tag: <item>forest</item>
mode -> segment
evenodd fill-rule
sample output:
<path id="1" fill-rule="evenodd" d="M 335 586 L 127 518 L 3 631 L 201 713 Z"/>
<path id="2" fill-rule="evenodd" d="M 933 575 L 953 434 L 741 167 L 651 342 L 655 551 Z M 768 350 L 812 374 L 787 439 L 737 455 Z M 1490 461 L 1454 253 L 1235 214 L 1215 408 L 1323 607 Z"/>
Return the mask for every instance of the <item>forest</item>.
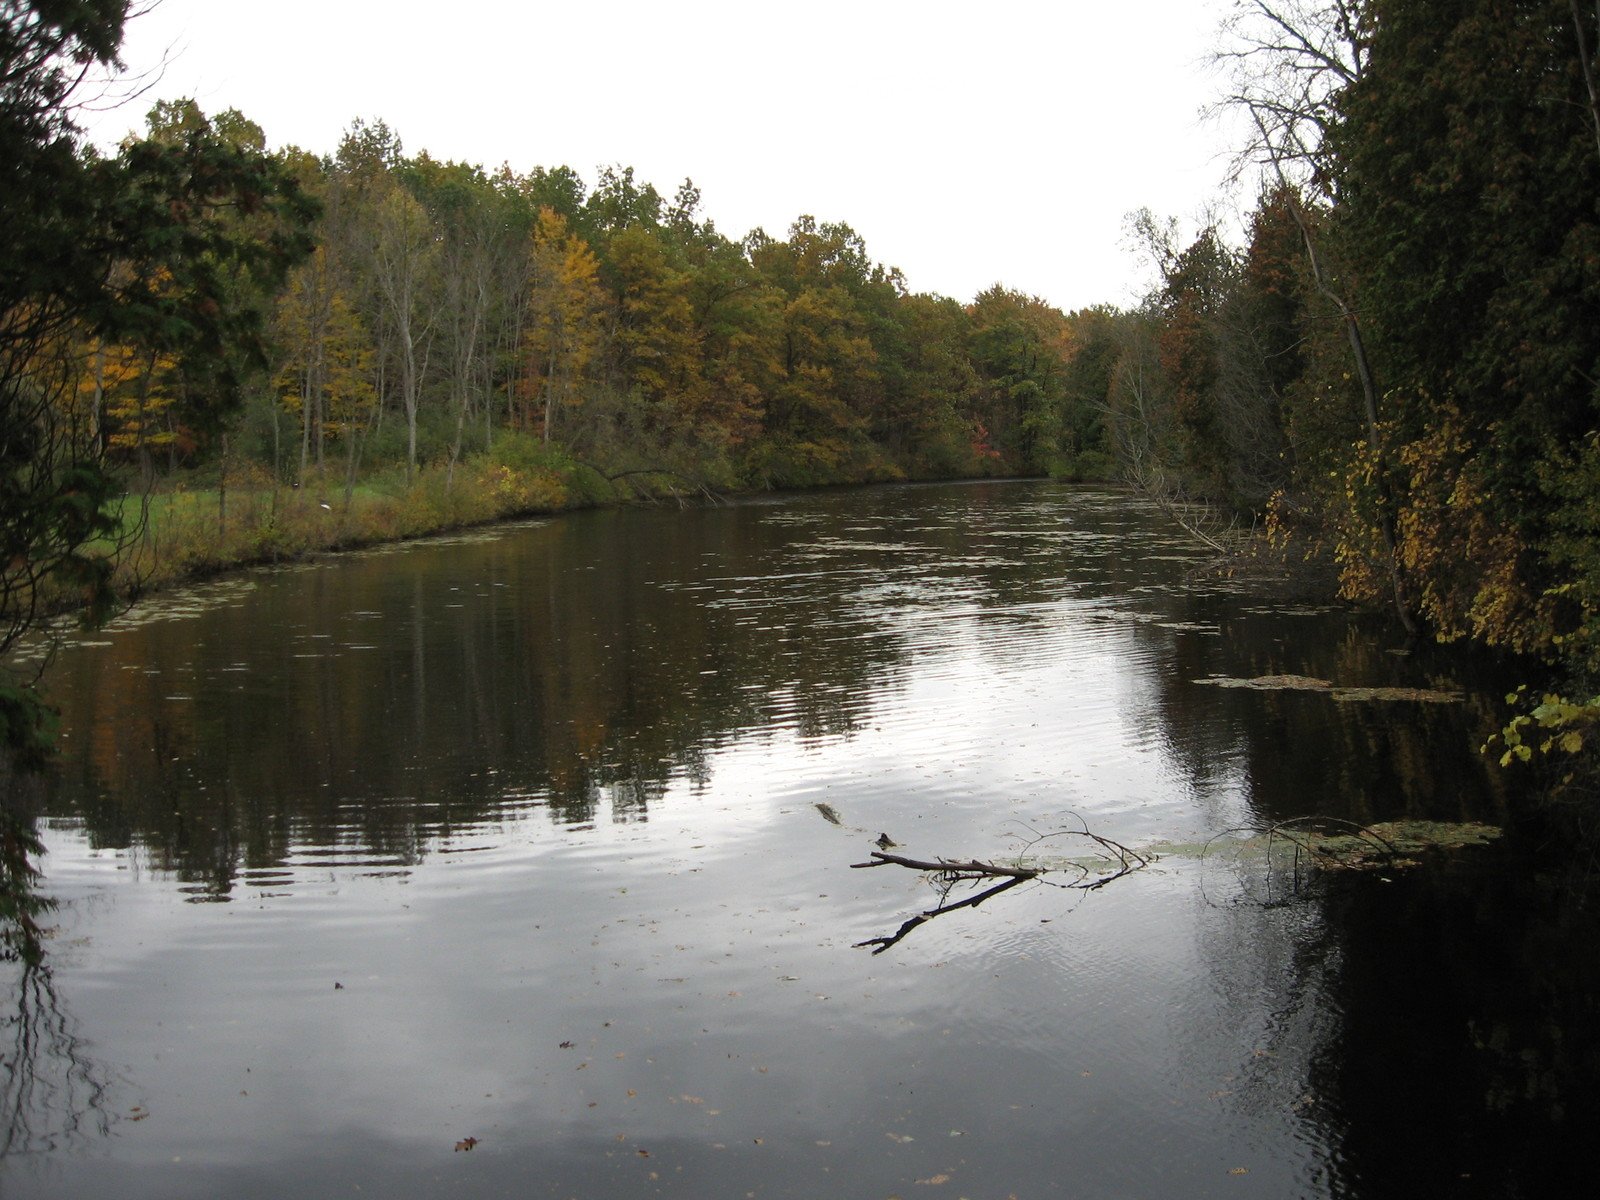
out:
<path id="1" fill-rule="evenodd" d="M 0 37 L 0 651 L 68 600 L 96 617 L 161 569 L 186 571 L 577 504 L 869 481 L 1023 475 L 1131 484 L 1170 506 L 1227 555 L 1321 569 L 1340 598 L 1389 608 L 1407 633 L 1526 654 L 1558 669 L 1561 695 L 1535 696 L 1507 730 L 1507 754 L 1578 748 L 1599 705 L 1581 703 L 1600 671 L 1600 418 L 1600 9 L 1557 0 L 1239 0 L 1225 34 L 1218 105 L 1244 117 L 1235 177 L 1254 199 L 1236 237 L 1222 220 L 1191 233 L 1147 211 L 1132 220 L 1160 281 L 1139 306 L 1066 312 L 998 285 L 969 300 L 911 292 L 848 225 L 800 216 L 781 234 L 721 232 L 688 178 L 667 195 L 620 164 L 587 179 L 567 165 L 492 169 L 411 152 L 383 121 L 354 121 L 332 153 L 276 148 L 246 114 L 165 100 L 112 156 L 86 144 L 74 116 L 89 71 L 113 67 L 129 5 L 122 0 L 5 0 Z M 36 757 L 45 751 L 42 704 L 26 679 L 0 683 L 1 740 Z"/>

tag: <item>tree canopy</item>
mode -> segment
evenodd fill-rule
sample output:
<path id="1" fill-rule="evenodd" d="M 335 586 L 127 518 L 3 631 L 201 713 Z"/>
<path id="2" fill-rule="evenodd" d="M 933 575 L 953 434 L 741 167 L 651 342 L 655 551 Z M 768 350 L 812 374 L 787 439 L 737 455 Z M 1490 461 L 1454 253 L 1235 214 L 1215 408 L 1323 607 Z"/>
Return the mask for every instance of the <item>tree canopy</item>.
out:
<path id="1" fill-rule="evenodd" d="M 213 123 L 191 105 L 157 106 L 148 137 L 128 141 L 115 157 L 103 158 L 81 144 L 73 118 L 74 95 L 93 72 L 113 66 L 128 5 L 110 0 L 6 4 L 0 15 L 0 196 L 0 653 L 36 623 L 42 608 L 64 589 L 78 594 L 91 616 L 107 610 L 113 547 L 126 530 L 110 453 L 118 441 L 112 414 L 124 400 L 123 422 L 140 426 L 157 406 L 201 432 L 222 427 L 266 363 L 265 322 L 287 268 L 310 248 L 305 233 L 314 209 L 279 163 L 263 154 L 238 115 Z M 39 703 L 30 688 L 9 678 L 0 681 L 0 722 L 5 742 L 31 756 L 38 754 Z"/>

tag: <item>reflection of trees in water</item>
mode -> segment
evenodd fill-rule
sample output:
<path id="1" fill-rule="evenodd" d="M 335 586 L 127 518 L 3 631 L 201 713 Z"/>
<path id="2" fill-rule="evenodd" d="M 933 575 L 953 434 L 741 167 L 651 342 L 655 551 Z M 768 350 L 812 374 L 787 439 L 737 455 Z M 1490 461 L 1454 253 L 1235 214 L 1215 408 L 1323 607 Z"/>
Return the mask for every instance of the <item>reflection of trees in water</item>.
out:
<path id="1" fill-rule="evenodd" d="M 227 897 L 247 872 L 284 865 L 301 845 L 338 848 L 353 865 L 406 866 L 452 831 L 538 807 L 560 824 L 648 820 L 651 803 L 679 781 L 705 780 L 713 751 L 755 731 L 777 729 L 805 744 L 855 736 L 865 712 L 906 679 L 907 639 L 882 612 L 942 603 L 954 589 L 963 604 L 1011 604 L 1058 595 L 1062 559 L 1034 552 L 1064 529 L 1075 539 L 1119 502 L 1090 501 L 1069 530 L 1056 503 L 1017 507 L 1030 485 L 844 492 L 795 502 L 821 511 L 821 522 L 798 526 L 780 519 L 786 508 L 757 505 L 688 513 L 608 512 L 575 515 L 498 541 L 360 560 L 277 578 L 268 576 L 244 607 L 207 613 L 201 638 L 193 621 L 153 623 L 94 654 L 73 656 L 56 683 L 75 737 L 73 769 L 56 780 L 53 811 L 81 817 L 97 848 L 142 847 L 154 869 L 173 872 L 204 896 Z M 1140 572 L 1134 557 L 1112 553 L 1119 531 L 1094 543 L 1094 570 Z M 885 539 L 912 546 L 911 554 L 878 549 Z"/>
<path id="2" fill-rule="evenodd" d="M 52 806 L 81 817 L 96 847 L 142 846 L 152 865 L 215 895 L 227 895 L 244 871 L 283 864 L 301 844 L 363 849 L 386 865 L 414 863 L 439 837 L 508 813 L 541 806 L 559 824 L 648 820 L 650 804 L 678 780 L 705 780 L 710 750 L 771 721 L 778 707 L 803 740 L 849 735 L 860 695 L 889 675 L 897 649 L 889 638 L 829 642 L 811 637 L 841 606 L 839 589 L 818 585 L 763 609 L 760 621 L 737 607 L 711 607 L 696 588 L 708 554 L 758 579 L 785 541 L 748 512 L 587 514 L 509 540 L 435 553 L 423 550 L 294 575 L 253 597 L 250 612 L 210 614 L 216 631 L 196 650 L 192 623 L 154 624 L 72 664 L 82 673 L 59 684 L 78 745 L 71 776 L 58 778 Z M 370 648 L 299 660 L 349 639 Z M 174 681 L 175 665 L 194 658 L 193 677 Z"/>
<path id="3" fill-rule="evenodd" d="M 1313 1077 L 1324 1048 L 1339 1035 L 1339 1013 L 1330 1003 L 1332 985 L 1342 968 L 1343 950 L 1338 930 L 1328 925 L 1316 893 L 1307 892 L 1300 901 L 1284 902 L 1261 874 L 1266 865 L 1260 858 L 1225 862 L 1208 857 L 1196 863 L 1207 905 L 1200 924 L 1201 954 L 1219 1001 L 1201 1029 L 1207 1052 L 1196 1058 L 1211 1064 L 1227 1064 L 1223 1073 L 1200 1084 L 1222 1103 L 1270 1122 L 1271 1118 L 1294 1120 L 1306 1130 L 1305 1141 L 1314 1148 L 1318 1175 L 1327 1169 L 1328 1147 L 1339 1140 L 1334 1114 L 1328 1111 Z"/>
<path id="4" fill-rule="evenodd" d="M 1221 1102 L 1255 1113 L 1293 1113 L 1315 1153 L 1318 1190 L 1332 1195 L 1525 1197 L 1564 1194 L 1589 1171 L 1588 1146 L 1600 1112 L 1600 1029 L 1594 1018 L 1600 996 L 1600 915 L 1577 905 L 1539 861 L 1551 847 L 1513 838 L 1512 844 L 1432 855 L 1421 868 L 1395 873 L 1337 872 L 1298 903 L 1256 904 L 1241 892 L 1208 910 L 1202 950 L 1219 997 L 1210 1061 L 1233 1059 L 1233 1078 L 1218 1081 Z"/>
<path id="5" fill-rule="evenodd" d="M 337 848 L 351 865 L 405 869 L 451 832 L 540 807 L 559 825 L 648 820 L 652 802 L 681 782 L 705 779 L 714 750 L 758 730 L 778 730 L 806 745 L 856 735 L 863 717 L 905 682 L 927 626 L 904 628 L 889 618 L 956 602 L 997 670 L 1031 663 L 1059 615 L 1033 602 L 1135 591 L 1169 605 L 1184 564 L 1166 561 L 1161 523 L 1118 500 L 1001 486 L 846 492 L 794 502 L 814 522 L 793 524 L 781 504 L 689 513 L 583 513 L 496 541 L 358 560 L 265 580 L 244 607 L 207 613 L 201 638 L 193 620 L 151 624 L 94 653 L 71 657 L 58 684 L 74 739 L 72 775 L 58 779 L 52 809 L 81 817 L 97 848 L 142 847 L 154 869 L 176 873 L 200 895 L 227 897 L 248 872 L 281 866 L 305 845 Z M 1181 660 L 1176 678 L 1154 669 L 1164 739 L 1199 778 L 1246 749 L 1256 803 L 1305 792 L 1305 781 L 1271 776 L 1319 769 L 1312 757 L 1283 753 L 1284 745 L 1327 736 L 1324 698 L 1223 695 L 1186 684 L 1227 657 L 1287 670 L 1286 653 L 1246 622 L 1226 625 L 1223 639 L 1135 624 L 1131 637 L 1172 643 Z M 1424 712 L 1391 727 L 1340 708 L 1351 743 L 1322 768 L 1345 794 L 1362 794 L 1387 771 L 1402 782 L 1426 775 L 1429 732 L 1410 722 L 1450 719 Z M 1192 617 L 1215 624 L 1224 606 L 1198 597 Z"/>
<path id="6" fill-rule="evenodd" d="M 1314 1154 L 1314 1190 L 1334 1195 L 1526 1196 L 1565 1193 L 1597 1115 L 1599 963 L 1586 948 L 1599 944 L 1600 922 L 1592 913 L 1576 923 L 1508 838 L 1505 844 L 1430 855 L 1421 868 L 1397 873 L 1338 872 L 1293 899 L 1283 876 L 1242 878 L 1208 870 L 1202 954 L 1220 998 L 1205 1061 L 1235 1064 L 1215 1085 L 1219 1102 L 1257 1113 L 1293 1114 Z M 1533 796 L 1515 806 L 1477 746 L 1499 724 L 1494 702 L 1506 687 L 1471 675 L 1472 663 L 1425 647 L 1403 657 L 1388 653 L 1389 632 L 1333 618 L 1250 613 L 1200 597 L 1191 605 L 1190 620 L 1214 623 L 1218 635 L 1173 633 L 1176 670 L 1157 675 L 1158 720 L 1171 754 L 1200 797 L 1233 802 L 1216 824 L 1236 825 L 1241 811 L 1261 827 L 1317 813 L 1365 823 L 1407 819 L 1515 823 Z M 1338 703 L 1314 692 L 1217 690 L 1189 682 L 1207 676 L 1257 677 L 1301 674 L 1348 684 L 1465 690 L 1466 704 Z"/>
<path id="7" fill-rule="evenodd" d="M 1157 676 L 1158 719 L 1174 759 L 1202 797 L 1219 786 L 1236 785 L 1255 820 L 1268 824 L 1310 814 L 1335 816 L 1365 824 L 1405 818 L 1447 821 L 1501 820 L 1506 807 L 1500 778 L 1477 748 L 1502 722 L 1495 704 L 1506 688 L 1498 682 L 1462 679 L 1470 664 L 1436 651 L 1418 650 L 1413 657 L 1388 653 L 1389 630 L 1349 623 L 1344 616 L 1274 616 L 1268 604 L 1255 613 L 1240 613 L 1238 599 L 1223 601 L 1198 600 L 1191 618 L 1215 625 L 1220 635 L 1174 633 L 1174 669 Z M 1192 683 L 1211 676 L 1256 677 L 1301 674 L 1345 685 L 1419 687 L 1467 693 L 1465 703 L 1339 702 L 1317 692 L 1216 689 Z M 1218 768 L 1230 763 L 1234 781 Z"/>
<path id="8" fill-rule="evenodd" d="M 1430 855 L 1422 868 L 1400 873 L 1334 873 L 1287 904 L 1282 878 L 1232 879 L 1208 871 L 1207 887 L 1222 903 L 1208 911 L 1203 955 L 1219 992 L 1215 1057 L 1232 1054 L 1234 1079 L 1218 1082 L 1222 1102 L 1259 1113 L 1292 1113 L 1314 1155 L 1315 1189 L 1335 1195 L 1526 1195 L 1574 1165 L 1552 1103 L 1532 1100 L 1555 1079 L 1556 1022 L 1530 1019 L 1527 1008 L 1562 1009 L 1566 1023 L 1596 995 L 1592 982 L 1571 979 L 1573 942 L 1557 951 L 1539 930 L 1489 865 L 1509 861 L 1507 846 Z M 1502 783 L 1475 749 L 1495 723 L 1492 702 L 1505 688 L 1464 676 L 1469 664 L 1422 649 L 1407 658 L 1387 654 L 1385 630 L 1352 626 L 1329 638 L 1322 618 L 1222 613 L 1214 638 L 1178 635 L 1178 670 L 1159 679 L 1161 719 L 1174 755 L 1203 796 L 1214 763 L 1236 764 L 1229 787 L 1259 826 L 1319 812 L 1363 823 L 1401 819 L 1504 822 L 1510 814 Z M 1337 703 L 1318 693 L 1210 690 L 1187 681 L 1212 675 L 1257 676 L 1307 675 L 1347 684 L 1418 686 L 1467 691 L 1467 704 Z M 1597 1073 L 1592 1063 L 1561 1084 L 1561 1104 L 1589 1098 Z M 1527 951 L 1542 944 L 1552 952 L 1548 963 L 1533 962 Z M 1524 1148 L 1542 1143 L 1543 1162 L 1532 1161 Z"/>
<path id="9" fill-rule="evenodd" d="M 0 1156 L 53 1151 L 72 1141 L 107 1134 L 115 1119 L 111 1110 L 111 1084 L 105 1069 L 93 1060 L 59 994 L 51 970 L 46 966 L 26 965 L 15 971 L 10 1010 L 0 1017 Z"/>
<path id="10" fill-rule="evenodd" d="M 0 763 L 0 990 L 0 997 L 13 996 L 0 1013 L 0 1156 L 54 1149 L 74 1137 L 106 1133 L 111 1123 L 106 1072 L 91 1059 L 59 994 L 50 968 L 43 961 L 48 930 L 41 929 L 37 920 L 54 908 L 54 901 L 36 890 L 40 875 L 36 864 L 44 849 L 38 839 L 34 805 L 37 798 L 37 778 L 14 774 Z"/>
<path id="11" fill-rule="evenodd" d="M 52 907 L 51 901 L 38 893 L 36 885 L 40 875 L 36 862 L 43 852 L 30 805 L 25 806 L 24 792 L 33 792 L 32 780 L 14 777 L 0 750 L 0 961 L 37 963 L 42 953 L 39 918 Z"/>
<path id="12" fill-rule="evenodd" d="M 1551 870 L 1567 850 L 1554 850 L 1548 832 L 1510 839 L 1494 876 L 1472 868 L 1470 858 L 1399 878 L 1391 885 L 1353 886 L 1331 895 L 1326 919 L 1340 930 L 1347 954 L 1335 997 L 1343 1016 L 1341 1038 L 1322 1055 L 1320 1078 L 1349 1126 L 1340 1149 L 1351 1178 L 1382 1179 L 1394 1193 L 1500 1196 L 1562 1195 L 1591 1172 L 1589 1145 L 1600 1114 L 1600 1030 L 1595 1019 L 1600 1000 L 1600 914 L 1573 903 Z M 1410 1128 L 1419 1135 L 1401 1139 L 1395 1131 Z"/>

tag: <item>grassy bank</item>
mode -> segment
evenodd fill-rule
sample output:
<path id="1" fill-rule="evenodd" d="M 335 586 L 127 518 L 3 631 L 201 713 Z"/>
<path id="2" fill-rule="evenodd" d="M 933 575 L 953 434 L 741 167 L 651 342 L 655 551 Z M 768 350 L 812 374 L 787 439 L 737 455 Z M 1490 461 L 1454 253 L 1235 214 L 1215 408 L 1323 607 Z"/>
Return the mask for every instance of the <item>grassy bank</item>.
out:
<path id="1" fill-rule="evenodd" d="M 228 475 L 171 479 L 147 494 L 130 494 L 124 502 L 122 543 L 105 551 L 116 554 L 116 584 L 120 595 L 135 596 L 240 566 L 294 560 L 316 554 L 458 529 L 526 515 L 626 501 L 672 488 L 670 478 L 635 477 L 620 485 L 583 466 L 551 454 L 536 462 L 507 462 L 500 456 L 486 456 L 467 462 L 421 468 L 409 481 L 403 471 L 384 472 L 350 485 L 335 474 L 311 475 L 299 486 L 281 483 L 262 472 L 236 469 Z"/>
<path id="2" fill-rule="evenodd" d="M 131 598 L 238 567 L 296 560 L 312 555 L 455 530 L 519 517 L 641 501 L 676 500 L 752 490 L 720 479 L 713 486 L 668 470 L 631 470 L 610 474 L 532 439 L 509 434 L 492 451 L 454 464 L 424 465 L 409 480 L 402 469 L 386 469 L 350 484 L 335 466 L 323 474 L 312 473 L 299 485 L 286 484 L 259 468 L 235 465 L 228 471 L 165 477 L 146 493 L 131 492 L 123 502 L 121 542 L 102 547 L 116 562 L 115 581 L 118 594 Z M 826 484 L 880 482 L 907 477 L 901 471 L 865 470 Z M 58 611 L 73 608 L 75 598 L 63 590 L 48 606 Z"/>

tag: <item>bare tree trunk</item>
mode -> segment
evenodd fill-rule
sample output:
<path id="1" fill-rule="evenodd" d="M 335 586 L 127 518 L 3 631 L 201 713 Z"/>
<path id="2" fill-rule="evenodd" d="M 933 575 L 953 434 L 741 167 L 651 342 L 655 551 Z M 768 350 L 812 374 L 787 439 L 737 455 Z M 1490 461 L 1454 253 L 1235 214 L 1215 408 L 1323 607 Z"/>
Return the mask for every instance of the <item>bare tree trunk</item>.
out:
<path id="1" fill-rule="evenodd" d="M 219 543 L 226 537 L 227 521 L 227 481 L 228 459 L 228 434 L 221 433 L 218 488 L 218 533 Z"/>
<path id="2" fill-rule="evenodd" d="M 313 383 L 310 365 L 302 375 L 302 425 L 297 480 L 303 486 L 306 477 L 309 455 L 313 400 Z"/>
<path id="3" fill-rule="evenodd" d="M 1576 0 L 1569 0 L 1575 34 L 1578 46 L 1579 61 L 1588 97 L 1590 122 L 1596 138 L 1597 152 L 1600 152 L 1600 94 L 1597 90 L 1596 75 L 1596 62 L 1589 49 L 1581 11 Z M 1600 37 L 1600 0 L 1597 0 L 1595 12 L 1597 37 Z"/>
<path id="4" fill-rule="evenodd" d="M 275 525 L 277 516 L 281 481 L 282 456 L 281 435 L 281 406 L 277 403 L 273 403 L 272 410 L 273 451 L 272 472 L 272 491 L 270 505 L 270 519 Z"/>
<path id="5" fill-rule="evenodd" d="M 368 428 L 358 437 L 352 429 L 347 439 L 347 454 L 343 501 L 344 512 L 348 515 L 353 503 L 353 493 L 366 439 L 376 431 L 381 415 L 382 407 L 381 402 L 373 407 Z"/>
<path id="6" fill-rule="evenodd" d="M 543 443 L 548 445 L 551 439 L 551 435 L 556 387 L 556 372 L 553 353 L 545 381 L 544 394 L 545 402 L 544 406 Z"/>
<path id="7" fill-rule="evenodd" d="M 97 345 L 95 359 L 95 383 L 90 418 L 90 440 L 97 458 L 104 450 L 102 436 L 105 395 L 104 381 L 105 377 L 105 352 L 103 343 Z"/>
<path id="8" fill-rule="evenodd" d="M 415 352 L 415 345 L 410 332 L 408 319 L 401 333 L 403 350 L 401 387 L 403 404 L 407 425 L 407 483 L 412 482 L 416 473 L 417 459 L 417 432 L 418 386 Z"/>

